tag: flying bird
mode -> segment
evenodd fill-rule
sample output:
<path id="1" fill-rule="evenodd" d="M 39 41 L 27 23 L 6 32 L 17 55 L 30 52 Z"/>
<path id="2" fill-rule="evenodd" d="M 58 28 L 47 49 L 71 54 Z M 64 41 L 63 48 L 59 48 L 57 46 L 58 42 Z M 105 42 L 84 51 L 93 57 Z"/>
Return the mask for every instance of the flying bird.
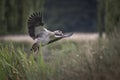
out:
<path id="1" fill-rule="evenodd" d="M 50 44 L 59 40 L 63 38 L 65 38 L 70 36 L 74 33 L 63 34 L 63 32 L 59 30 L 51 31 L 46 28 L 45 28 L 44 24 L 42 20 L 42 14 L 40 12 L 36 13 L 38 12 L 34 13 L 29 17 L 28 22 L 28 32 L 30 37 L 34 40 L 36 40 L 34 44 L 32 46 L 31 50 L 35 52 L 38 52 L 39 50 L 40 43 L 43 47 L 44 46 Z"/>

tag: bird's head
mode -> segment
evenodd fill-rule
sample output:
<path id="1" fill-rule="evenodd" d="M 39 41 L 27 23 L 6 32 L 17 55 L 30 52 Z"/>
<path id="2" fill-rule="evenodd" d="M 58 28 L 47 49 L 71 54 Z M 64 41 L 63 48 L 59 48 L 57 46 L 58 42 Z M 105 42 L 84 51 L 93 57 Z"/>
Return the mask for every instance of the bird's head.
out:
<path id="1" fill-rule="evenodd" d="M 62 31 L 58 30 L 54 31 L 54 34 L 58 36 L 62 36 L 63 35 Z"/>

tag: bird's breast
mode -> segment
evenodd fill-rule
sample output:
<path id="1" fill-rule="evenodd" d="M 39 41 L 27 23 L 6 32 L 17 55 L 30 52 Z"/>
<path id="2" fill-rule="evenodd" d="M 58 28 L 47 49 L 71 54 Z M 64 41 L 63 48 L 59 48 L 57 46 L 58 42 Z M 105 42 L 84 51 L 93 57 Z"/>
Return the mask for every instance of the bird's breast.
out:
<path id="1" fill-rule="evenodd" d="M 44 35 L 42 36 L 37 38 L 37 43 L 39 44 L 46 45 L 50 40 L 49 36 L 48 35 Z"/>

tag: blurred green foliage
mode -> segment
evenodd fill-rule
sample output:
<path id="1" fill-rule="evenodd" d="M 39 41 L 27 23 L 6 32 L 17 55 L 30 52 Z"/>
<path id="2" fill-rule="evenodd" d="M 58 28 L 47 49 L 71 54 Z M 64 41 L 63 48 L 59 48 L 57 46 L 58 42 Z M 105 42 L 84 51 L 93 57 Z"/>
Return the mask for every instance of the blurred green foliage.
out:
<path id="1" fill-rule="evenodd" d="M 43 0 L 0 0 L 0 35 L 5 34 L 9 34 L 9 33 L 13 34 L 18 33 L 23 33 L 27 32 L 27 27 L 26 29 L 27 24 L 26 23 L 28 22 L 26 22 L 28 18 L 29 14 L 31 14 L 33 12 L 40 11 L 42 10 Z"/>
<path id="2" fill-rule="evenodd" d="M 105 24 L 106 32 L 108 35 L 112 33 L 110 32 L 112 32 L 116 29 L 119 29 L 120 25 L 120 0 L 106 0 L 105 6 L 106 4 L 105 14 L 106 12 L 105 20 Z"/>
<path id="3" fill-rule="evenodd" d="M 120 74 L 120 48 L 120 34 L 116 34 L 117 37 L 113 37 L 113 39 L 111 40 L 106 39 L 108 38 L 100 38 L 97 40 L 87 41 L 75 41 L 69 40 L 71 41 L 66 40 L 56 43 L 51 44 L 48 46 L 41 48 L 40 52 L 37 54 L 35 54 L 29 51 L 25 51 L 25 49 L 30 49 L 30 47 L 25 43 L 21 43 L 21 44 L 14 42 L 16 43 L 4 42 L 0 43 L 0 76 L 1 74 L 0 80 L 119 80 L 120 78 L 119 74 Z M 36 58 L 36 60 L 33 59 Z M 47 56 L 46 54 L 47 52 Z"/>
<path id="4" fill-rule="evenodd" d="M 99 34 L 100 37 L 104 36 L 103 35 L 104 29 L 105 25 L 104 27 L 104 21 L 105 11 L 104 12 L 105 8 L 104 10 L 105 6 L 104 2 L 105 4 L 104 0 L 98 0 L 97 9 L 98 9 L 97 13 L 98 11 L 98 17 L 97 15 L 98 21 L 98 27 L 97 25 Z"/>
<path id="5" fill-rule="evenodd" d="M 96 0 L 69 0 L 71 1 L 65 0 L 20 0 L 22 1 L 16 0 L 1 0 L 0 3 L 0 29 L 0 34 L 14 34 L 23 33 L 27 32 L 27 20 L 29 15 L 34 12 L 43 11 L 44 14 L 43 15 L 46 26 L 51 30 L 59 29 L 64 31 L 66 32 L 73 31 L 90 32 L 95 32 L 96 30 Z M 44 6 L 44 11 L 43 9 Z"/>
<path id="6" fill-rule="evenodd" d="M 67 1 L 68 0 L 64 1 L 65 0 L 60 1 L 52 0 L 53 1 L 45 0 L 5 0 L 0 0 L 0 35 L 7 34 L 13 34 L 26 33 L 27 31 L 27 20 L 29 15 L 34 12 L 39 11 L 43 11 L 43 7 L 44 5 L 44 10 L 46 17 L 45 15 L 44 19 L 47 25 L 51 30 L 56 29 L 63 29 L 63 31 L 70 31 L 74 30 L 83 31 L 89 31 L 94 32 L 96 29 L 94 24 L 96 24 L 95 17 L 96 19 L 96 0 L 91 0 L 71 1 L 70 0 L 69 5 Z M 116 27 L 117 29 L 120 25 L 120 1 L 118 0 L 97 0 L 98 1 L 97 5 L 97 9 L 98 17 L 97 15 L 98 21 L 98 30 L 101 37 L 104 30 L 107 34 L 108 35 L 112 33 L 110 32 L 113 32 Z M 46 1 L 45 5 L 44 2 L 44 1 Z M 79 6 L 80 5 L 82 6 Z"/>
<path id="7" fill-rule="evenodd" d="M 111 33 L 112 33 L 116 30 L 114 29 L 119 29 L 120 23 L 120 0 L 98 0 L 98 28 L 100 35 L 101 36 L 104 31 L 103 32 L 103 28 L 104 28 L 107 35 L 111 35 Z"/>

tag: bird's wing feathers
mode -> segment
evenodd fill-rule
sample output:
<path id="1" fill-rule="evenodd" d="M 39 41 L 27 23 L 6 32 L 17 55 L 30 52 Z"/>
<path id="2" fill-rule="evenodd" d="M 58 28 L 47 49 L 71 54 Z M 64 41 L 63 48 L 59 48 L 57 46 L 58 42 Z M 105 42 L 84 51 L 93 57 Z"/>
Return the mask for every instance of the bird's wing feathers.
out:
<path id="1" fill-rule="evenodd" d="M 69 37 L 73 35 L 73 33 L 67 33 L 62 36 L 56 37 L 56 38 L 49 41 L 48 44 L 50 44 L 59 40 L 63 38 Z"/>
<path id="2" fill-rule="evenodd" d="M 44 31 L 45 32 L 49 34 L 54 35 L 54 39 L 50 39 L 50 41 L 48 41 L 48 44 L 55 42 L 63 38 L 69 37 L 72 36 L 73 33 L 69 33 L 61 35 L 56 35 L 52 34 L 55 32 L 50 31 L 43 27 L 44 23 L 42 21 L 42 15 L 39 11 L 39 13 L 34 13 L 29 17 L 28 22 L 28 31 L 30 36 L 34 39 L 36 39 L 38 35 L 39 37 L 41 32 L 43 36 Z"/>
<path id="3" fill-rule="evenodd" d="M 43 30 L 48 33 L 51 33 L 51 31 L 44 27 L 43 26 Z"/>
<path id="4" fill-rule="evenodd" d="M 62 35 L 55 35 L 56 39 L 57 38 L 63 37 L 61 38 L 69 37 L 73 35 L 73 33 L 66 33 Z"/>
<path id="5" fill-rule="evenodd" d="M 41 30 L 40 26 L 43 26 L 43 22 L 42 22 L 42 14 L 39 12 L 39 13 L 34 13 L 30 16 L 28 20 L 28 32 L 29 32 L 29 34 L 34 40 L 37 34 Z M 36 29 L 37 28 L 37 29 Z M 39 28 L 39 29 L 38 28 Z M 38 30 L 38 31 L 37 31 Z"/>
<path id="6" fill-rule="evenodd" d="M 63 38 L 72 36 L 74 34 L 72 33 L 67 33 L 63 35 Z"/>

